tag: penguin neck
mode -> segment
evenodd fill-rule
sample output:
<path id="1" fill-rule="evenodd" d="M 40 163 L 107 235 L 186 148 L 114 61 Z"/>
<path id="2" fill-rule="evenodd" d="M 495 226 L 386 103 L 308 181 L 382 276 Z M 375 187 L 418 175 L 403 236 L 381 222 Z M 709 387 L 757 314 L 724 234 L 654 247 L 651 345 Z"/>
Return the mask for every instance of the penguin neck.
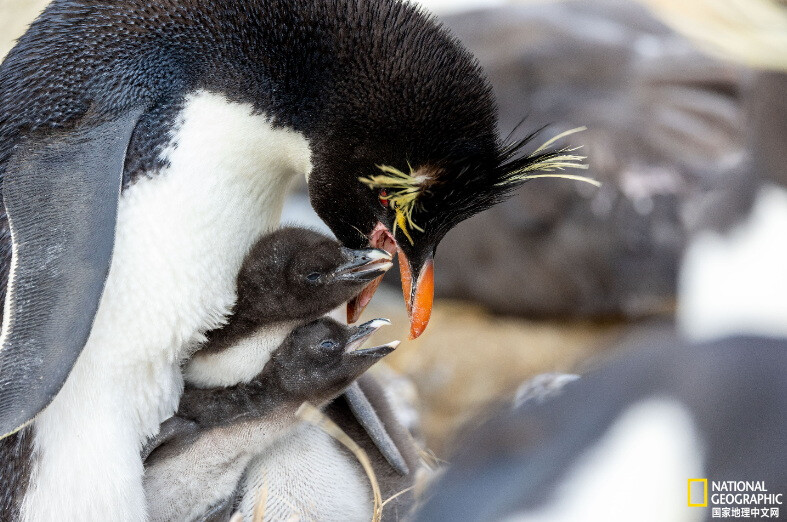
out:
<path id="1" fill-rule="evenodd" d="M 295 410 L 300 406 L 301 401 L 292 397 L 282 388 L 277 372 L 267 364 L 265 370 L 252 381 L 248 383 L 241 383 L 228 387 L 208 389 L 189 387 L 185 389 L 180 401 L 177 415 L 195 421 L 203 428 L 210 429 L 237 422 L 255 422 L 255 419 L 262 419 L 269 417 L 281 418 L 285 417 L 294 419 Z"/>

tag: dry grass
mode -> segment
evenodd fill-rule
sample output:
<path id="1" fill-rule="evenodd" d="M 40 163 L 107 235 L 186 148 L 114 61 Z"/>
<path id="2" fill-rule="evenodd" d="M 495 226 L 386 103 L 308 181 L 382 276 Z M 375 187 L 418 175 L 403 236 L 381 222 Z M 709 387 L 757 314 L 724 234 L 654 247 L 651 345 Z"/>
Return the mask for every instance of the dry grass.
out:
<path id="1" fill-rule="evenodd" d="M 418 488 L 419 484 L 417 483 L 396 493 L 384 501 L 381 501 L 381 493 L 378 480 L 367 454 L 351 437 L 316 407 L 307 402 L 300 407 L 297 414 L 301 419 L 317 426 L 346 447 L 356 458 L 363 468 L 369 480 L 373 495 L 373 511 L 372 522 L 381 522 L 383 510 L 387 504 L 402 495 Z"/>
<path id="2" fill-rule="evenodd" d="M 263 481 L 263 485 L 258 491 L 252 518 L 254 522 L 263 522 L 265 515 L 268 497 L 268 490 L 267 475 L 265 475 Z"/>

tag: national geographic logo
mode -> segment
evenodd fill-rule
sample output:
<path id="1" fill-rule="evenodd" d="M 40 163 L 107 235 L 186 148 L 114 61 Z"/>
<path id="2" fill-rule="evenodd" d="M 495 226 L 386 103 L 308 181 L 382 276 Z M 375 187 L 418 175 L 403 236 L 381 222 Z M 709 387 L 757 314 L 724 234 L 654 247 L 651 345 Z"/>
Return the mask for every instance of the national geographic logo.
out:
<path id="1" fill-rule="evenodd" d="M 708 479 L 688 479 L 688 507 L 706 507 L 708 504 Z"/>
<path id="2" fill-rule="evenodd" d="M 764 481 L 710 481 L 710 496 L 709 492 L 709 480 L 705 478 L 688 479 L 688 507 L 708 507 L 710 499 L 711 518 L 729 518 L 780 519 L 780 508 L 783 502 L 783 493 L 769 491 Z"/>

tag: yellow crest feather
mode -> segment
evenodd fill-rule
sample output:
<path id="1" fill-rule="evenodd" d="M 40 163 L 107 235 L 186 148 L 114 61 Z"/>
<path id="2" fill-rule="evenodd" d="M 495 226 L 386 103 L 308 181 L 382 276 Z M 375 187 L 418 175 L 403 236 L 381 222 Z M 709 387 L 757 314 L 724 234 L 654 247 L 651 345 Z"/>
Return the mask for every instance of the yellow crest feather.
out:
<path id="1" fill-rule="evenodd" d="M 561 178 L 585 182 L 598 187 L 602 185 L 597 180 L 584 176 L 565 174 L 529 174 L 534 171 L 549 172 L 561 171 L 567 169 L 587 169 L 588 165 L 583 162 L 587 157 L 572 153 L 583 147 L 579 147 L 558 149 L 555 154 L 533 162 L 522 168 L 511 173 L 505 181 L 501 182 L 502 185 L 538 178 Z M 588 128 L 583 126 L 565 131 L 551 138 L 530 154 L 527 158 L 533 158 L 560 139 L 569 135 L 586 130 Z"/>
<path id="2" fill-rule="evenodd" d="M 361 182 L 376 190 L 385 189 L 389 193 L 385 196 L 377 196 L 382 200 L 387 200 L 396 214 L 393 231 L 394 236 L 398 227 L 412 245 L 414 242 L 409 230 L 410 227 L 421 232 L 425 231 L 413 221 L 412 214 L 417 203 L 418 198 L 424 190 L 424 179 L 417 176 L 410 165 L 410 172 L 406 173 L 394 167 L 386 165 L 376 165 L 384 173 L 365 177 L 358 178 Z"/>
<path id="3" fill-rule="evenodd" d="M 400 229 L 410 243 L 415 244 L 410 230 L 425 231 L 415 223 L 412 216 L 418 202 L 418 198 L 426 191 L 430 181 L 428 175 L 418 174 L 408 163 L 409 173 L 388 165 L 376 165 L 381 173 L 357 179 L 375 191 L 386 190 L 386 195 L 377 195 L 381 201 L 386 201 L 395 214 L 393 233 Z M 562 178 L 586 182 L 600 187 L 599 182 L 588 177 L 568 174 L 552 173 L 568 169 L 587 169 L 589 165 L 583 164 L 586 157 L 572 153 L 582 147 L 564 148 L 540 158 L 537 157 L 559 139 L 587 129 L 580 127 L 559 134 L 550 139 L 529 155 L 534 161 L 519 169 L 509 173 L 505 180 L 496 185 L 501 186 L 537 178 Z M 534 175 L 534 171 L 547 172 Z"/>

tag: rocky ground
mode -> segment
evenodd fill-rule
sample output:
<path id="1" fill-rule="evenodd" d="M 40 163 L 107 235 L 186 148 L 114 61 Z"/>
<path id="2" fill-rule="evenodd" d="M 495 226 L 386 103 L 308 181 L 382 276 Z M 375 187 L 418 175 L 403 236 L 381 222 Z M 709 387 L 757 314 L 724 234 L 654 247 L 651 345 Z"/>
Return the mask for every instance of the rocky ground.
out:
<path id="1" fill-rule="evenodd" d="M 479 306 L 464 301 L 443 300 L 436 302 L 429 328 L 418 340 L 405 342 L 385 360 L 391 368 L 412 380 L 417 391 L 416 401 L 421 414 L 422 431 L 428 447 L 443 459 L 450 455 L 452 443 L 465 426 L 472 426 L 503 403 L 511 400 L 520 383 L 537 374 L 547 372 L 581 372 L 613 345 L 612 341 L 623 328 L 621 324 L 572 321 L 530 321 L 519 318 L 492 315 Z M 383 343 L 393 338 L 406 339 L 409 327 L 401 295 L 385 288 L 375 297 L 363 317 L 388 317 L 394 324 L 378 332 L 376 339 Z"/>

